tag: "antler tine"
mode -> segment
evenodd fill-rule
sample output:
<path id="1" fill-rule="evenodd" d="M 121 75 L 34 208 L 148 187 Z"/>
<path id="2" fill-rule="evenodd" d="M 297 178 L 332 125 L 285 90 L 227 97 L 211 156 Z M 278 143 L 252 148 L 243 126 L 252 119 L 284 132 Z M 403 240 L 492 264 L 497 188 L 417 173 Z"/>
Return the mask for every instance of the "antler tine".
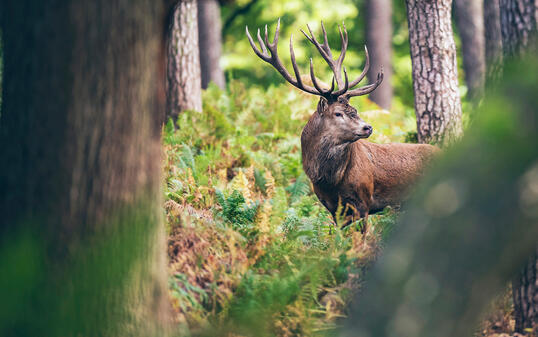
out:
<path id="1" fill-rule="evenodd" d="M 365 50 L 365 54 L 366 58 L 365 62 L 365 66 L 363 70 L 359 76 L 353 81 L 351 82 L 350 87 L 351 88 L 352 88 L 362 81 L 363 79 L 366 75 L 369 70 L 370 66 L 370 64 L 369 53 L 366 45 L 364 46 Z"/>
<path id="2" fill-rule="evenodd" d="M 338 59 L 338 64 L 341 66 L 345 57 L 348 45 L 348 36 L 347 32 L 344 21 L 343 23 L 344 33 L 343 35 L 342 30 L 340 26 L 338 27 L 342 43 L 341 44 L 341 51 L 340 55 Z"/>
<path id="3" fill-rule="evenodd" d="M 264 55 L 266 54 L 266 50 L 264 50 L 264 53 L 261 52 L 256 45 L 249 32 L 248 27 L 247 25 L 246 28 L 246 34 L 250 44 L 256 55 L 262 59 L 267 62 L 269 62 L 270 58 L 269 55 Z"/>
<path id="4" fill-rule="evenodd" d="M 310 58 L 310 74 L 312 82 L 313 82 L 314 86 L 319 92 L 321 94 L 324 96 L 328 94 L 330 94 L 330 92 L 326 90 L 323 90 L 318 83 L 314 73 L 313 62 L 312 58 Z"/>
<path id="5" fill-rule="evenodd" d="M 280 19 L 279 17 L 272 44 L 268 39 L 268 27 L 266 23 L 265 28 L 265 42 L 269 48 L 270 49 L 272 50 L 276 48 L 278 42 L 280 26 Z"/>
<path id="6" fill-rule="evenodd" d="M 368 94 L 375 90 L 382 82 L 384 77 L 383 71 L 383 67 L 382 66 L 379 73 L 378 73 L 376 81 L 374 83 L 358 88 L 349 91 L 345 94 L 348 99 L 355 96 L 360 96 Z"/>
<path id="7" fill-rule="evenodd" d="M 336 97 L 346 93 L 349 88 L 349 82 L 347 72 L 345 66 L 343 70 L 345 79 L 344 87 L 341 89 L 333 93 L 331 94 Z M 334 77 L 333 78 L 334 80 Z"/>
<path id="8" fill-rule="evenodd" d="M 329 46 L 327 35 L 323 22 L 321 22 L 321 26 L 323 34 L 323 44 L 319 43 L 309 25 L 307 26 L 310 36 L 302 28 L 301 31 L 310 42 L 315 46 L 327 63 L 333 72 L 333 77 L 330 89 L 323 89 L 318 82 L 314 72 L 313 60 L 310 58 L 310 75 L 314 88 L 303 83 L 296 60 L 293 45 L 293 34 L 290 38 L 290 56 L 295 76 L 295 80 L 292 76 L 285 68 L 278 56 L 277 48 L 280 28 L 280 18 L 277 24 L 273 41 L 269 43 L 268 32 L 268 27 L 266 24 L 263 40 L 259 28 L 257 36 L 260 46 L 259 50 L 246 26 L 246 34 L 250 44 L 257 56 L 273 66 L 290 84 L 306 92 L 324 97 L 330 100 L 334 100 L 343 94 L 347 98 L 368 94 L 377 88 L 383 80 L 383 69 L 379 72 L 375 82 L 359 88 L 349 90 L 358 84 L 366 75 L 369 70 L 370 65 L 368 49 L 365 45 L 366 60 L 364 69 L 360 75 L 350 83 L 346 68 L 343 69 L 344 75 L 343 81 L 341 71 L 348 45 L 348 34 L 344 23 L 338 27 L 341 39 L 341 51 L 338 59 L 333 60 L 331 50 Z M 335 91 L 335 83 L 339 90 Z"/>
<path id="9" fill-rule="evenodd" d="M 262 49 L 264 55 L 266 55 L 267 57 L 271 57 L 270 56 L 267 50 L 266 46 L 261 37 L 260 30 L 259 28 L 257 31 L 257 38 L 260 45 Z"/>
<path id="10" fill-rule="evenodd" d="M 318 50 L 335 75 L 336 82 L 339 89 L 343 88 L 341 69 L 342 63 L 345 56 L 345 51 L 347 48 L 347 30 L 345 38 L 341 32 L 343 51 L 337 60 L 333 60 L 331 51 L 328 42 L 326 31 L 322 21 L 321 24 L 324 37 L 324 41 L 323 46 L 317 41 L 313 32 L 309 25 L 307 23 L 307 27 L 310 33 L 310 37 L 304 30 L 300 30 L 307 38 Z"/>
<path id="11" fill-rule="evenodd" d="M 331 87 L 329 92 L 333 93 L 332 92 L 334 91 L 335 87 L 335 79 L 334 75 L 333 75 Z"/>
<path id="12" fill-rule="evenodd" d="M 272 44 L 271 45 L 270 43 L 271 47 L 276 47 L 278 42 L 280 27 L 280 17 L 277 22 L 277 26 L 275 30 L 275 33 Z"/>
<path id="13" fill-rule="evenodd" d="M 251 36 L 247 26 L 246 29 L 246 34 L 250 44 L 256 55 L 266 62 L 272 65 L 284 78 L 287 81 L 294 86 L 308 93 L 316 95 L 325 96 L 324 92 L 320 91 L 313 87 L 305 85 L 302 83 L 297 65 L 295 61 L 295 56 L 293 52 L 292 42 L 290 39 L 290 53 L 292 58 L 292 62 L 297 80 L 294 79 L 284 66 L 278 56 L 278 51 L 277 49 L 280 25 L 280 19 L 279 19 L 275 33 L 275 35 L 272 43 L 269 42 L 267 24 L 265 27 L 265 43 L 258 28 L 258 38 L 262 51 L 259 50 Z"/>
<path id="14" fill-rule="evenodd" d="M 296 78 L 298 86 L 301 87 L 303 86 L 301 76 L 296 62 L 295 55 L 293 47 L 293 34 L 291 34 L 290 39 L 290 56 L 292 64 Z"/>
<path id="15" fill-rule="evenodd" d="M 309 36 L 305 31 L 301 29 L 301 31 L 310 42 L 317 48 L 321 55 L 331 67 L 332 61 L 332 60 L 326 52 L 323 46 L 319 44 L 319 43 L 316 38 L 309 25 L 307 23 L 307 27 L 311 35 Z"/>
<path id="16" fill-rule="evenodd" d="M 332 53 L 329 45 L 326 31 L 322 20 L 321 22 L 321 26 L 323 34 L 324 42 L 322 46 L 325 51 L 330 58 L 331 60 L 332 58 Z"/>

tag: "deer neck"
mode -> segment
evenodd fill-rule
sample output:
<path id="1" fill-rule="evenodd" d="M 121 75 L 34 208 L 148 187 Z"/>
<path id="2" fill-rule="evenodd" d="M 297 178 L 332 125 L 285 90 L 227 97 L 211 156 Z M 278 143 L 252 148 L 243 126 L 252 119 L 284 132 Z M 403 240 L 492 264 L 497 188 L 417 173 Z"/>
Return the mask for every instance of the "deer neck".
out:
<path id="1" fill-rule="evenodd" d="M 337 144 L 332 137 L 323 134 L 315 122 L 309 121 L 302 134 L 301 140 L 302 150 L 303 168 L 313 184 L 317 184 L 335 186 L 341 183 L 351 160 L 351 143 Z"/>

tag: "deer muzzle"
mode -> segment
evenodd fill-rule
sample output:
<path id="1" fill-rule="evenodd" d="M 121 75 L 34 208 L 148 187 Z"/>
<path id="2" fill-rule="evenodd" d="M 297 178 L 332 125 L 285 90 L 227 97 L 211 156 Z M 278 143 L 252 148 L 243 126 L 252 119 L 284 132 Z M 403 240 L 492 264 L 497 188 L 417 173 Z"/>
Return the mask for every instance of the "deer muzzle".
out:
<path id="1" fill-rule="evenodd" d="M 359 139 L 363 138 L 367 138 L 371 135 L 373 131 L 373 127 L 371 125 L 364 123 L 360 123 L 358 128 L 357 128 L 355 132 L 355 136 Z"/>

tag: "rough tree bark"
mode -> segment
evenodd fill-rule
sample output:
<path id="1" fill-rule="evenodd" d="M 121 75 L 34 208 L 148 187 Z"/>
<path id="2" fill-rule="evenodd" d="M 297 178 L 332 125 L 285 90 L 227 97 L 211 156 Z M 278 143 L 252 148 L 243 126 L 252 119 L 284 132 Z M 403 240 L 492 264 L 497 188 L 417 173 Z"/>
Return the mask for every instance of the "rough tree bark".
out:
<path id="1" fill-rule="evenodd" d="M 538 332 L 538 283 L 537 279 L 538 271 L 538 247 L 535 253 L 531 258 L 527 265 L 514 279 L 512 284 L 515 322 L 516 322 L 515 329 L 518 332 L 524 333 L 526 328 L 534 329 L 534 332 Z"/>
<path id="2" fill-rule="evenodd" d="M 164 45 L 163 32 L 166 8 L 164 1 L 143 0 L 129 1 L 97 0 L 93 1 L 4 0 L 0 20 L 4 46 L 4 69 L 3 106 L 0 122 L 0 255 L 2 274 L 0 297 L 9 311 L 0 310 L 0 336 L 15 336 L 126 336 L 154 334 L 162 320 L 166 320 L 167 296 L 165 272 L 164 231 L 160 207 L 160 127 L 164 114 Z"/>
<path id="3" fill-rule="evenodd" d="M 391 0 L 367 0 L 365 4 L 366 20 L 366 40 L 370 55 L 371 67 L 368 73 L 368 78 L 371 83 L 375 82 L 379 71 L 383 66 L 384 74 L 384 81 L 376 90 L 369 95 L 370 99 L 385 109 L 390 109 L 393 95 L 392 78 L 392 5 Z"/>
<path id="4" fill-rule="evenodd" d="M 170 20 L 169 33 L 167 48 L 168 59 L 167 64 L 167 116 L 176 120 L 181 111 L 186 110 L 191 110 L 202 111 L 201 86 L 201 74 L 198 41 L 198 30 L 197 7 L 196 0 L 180 0 L 174 8 L 172 16 Z"/>
<path id="5" fill-rule="evenodd" d="M 484 0 L 484 18 L 485 40 L 486 70 L 486 80 L 497 80 L 501 74 L 503 55 L 502 38 L 500 22 L 499 0 Z"/>
<path id="6" fill-rule="evenodd" d="M 430 0 L 406 0 L 408 16 L 409 34 L 411 51 L 413 82 L 417 122 L 418 140 L 422 143 L 428 143 L 432 142 L 442 144 L 450 143 L 462 135 L 461 106 L 458 84 L 456 52 L 451 23 L 451 7 L 452 1 Z"/>
<path id="7" fill-rule="evenodd" d="M 462 44 L 463 67 L 464 71 L 465 79 L 468 89 L 468 97 L 472 100 L 480 99 L 483 95 L 484 82 L 485 78 L 485 42 L 484 27 L 483 0 L 454 0 L 455 18 Z"/>
<path id="8" fill-rule="evenodd" d="M 403 212 L 382 256 L 370 270 L 362 292 L 357 295 L 343 336 L 361 337 L 366 336 L 435 337 L 471 336 L 475 334 L 484 310 L 488 308 L 492 298 L 505 288 L 507 283 L 535 250 L 538 233 L 538 146 L 538 112 L 531 108 L 538 105 L 538 78 L 538 63 L 533 56 L 524 63 L 513 64 L 505 68 L 500 90 L 486 94 L 483 106 L 463 139 L 445 152 L 419 186 Z"/>
<path id="9" fill-rule="evenodd" d="M 218 0 L 198 0 L 198 17 L 199 39 L 200 60 L 201 72 L 202 88 L 207 88 L 210 82 L 214 82 L 218 86 L 223 89 L 225 88 L 225 77 L 219 63 L 222 51 L 222 36 L 220 12 L 220 6 Z"/>
<path id="10" fill-rule="evenodd" d="M 525 53 L 531 39 L 531 35 L 535 33 L 537 29 L 538 5 L 538 0 L 500 0 L 500 11 L 501 27 L 504 55 L 521 55 Z"/>
<path id="11" fill-rule="evenodd" d="M 500 0 L 500 10 L 501 24 L 504 58 L 522 57 L 526 54 L 536 56 L 536 38 L 538 14 L 538 0 Z M 532 255 L 529 260 L 526 267 L 514 279 L 512 283 L 514 305 L 515 329 L 518 332 L 523 333 L 525 329 L 533 329 L 535 333 L 538 332 L 538 280 L 536 272 L 538 262 L 537 255 Z"/>

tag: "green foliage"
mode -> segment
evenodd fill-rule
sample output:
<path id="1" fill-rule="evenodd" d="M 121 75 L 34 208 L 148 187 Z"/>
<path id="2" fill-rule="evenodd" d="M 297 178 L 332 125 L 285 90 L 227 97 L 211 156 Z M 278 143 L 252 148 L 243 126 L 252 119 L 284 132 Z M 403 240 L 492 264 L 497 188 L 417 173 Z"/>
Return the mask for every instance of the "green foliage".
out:
<path id="1" fill-rule="evenodd" d="M 236 230 L 244 236 L 248 238 L 249 237 L 256 234 L 256 227 L 254 221 L 260 204 L 256 203 L 247 204 L 240 192 L 235 190 L 227 199 L 221 191 L 217 190 L 216 193 L 216 200 L 222 208 L 222 210 L 217 212 L 218 217 L 219 216 L 235 230 Z"/>
<path id="2" fill-rule="evenodd" d="M 310 183 L 306 175 L 307 174 L 301 173 L 293 183 L 286 188 L 286 190 L 289 194 L 290 197 L 290 201 L 293 203 L 299 199 L 300 197 L 305 195 L 309 193 L 310 191 Z"/>
<path id="3" fill-rule="evenodd" d="M 177 131 L 170 121 L 164 128 L 166 186 L 165 193 L 170 245 L 177 248 L 170 250 L 171 269 L 170 290 L 178 318 L 185 330 L 181 334 L 223 335 L 223 331 L 255 336 L 320 335 L 335 330 L 338 318 L 344 315 L 346 302 L 361 276 L 361 268 L 375 257 L 380 238 L 390 232 L 395 216 L 391 209 L 380 216 L 370 216 L 371 231 L 364 236 L 357 232 L 358 224 L 343 230 L 335 227 L 331 217 L 312 192 L 310 182 L 301 167 L 300 131 L 314 110 L 317 100 L 282 86 L 272 86 L 266 92 L 254 87 L 248 90 L 240 82 L 231 82 L 229 93 L 212 86 L 204 94 L 204 113 L 186 112 L 179 116 Z M 376 142 L 401 141 L 415 125 L 405 114 L 384 112 L 362 97 L 359 101 L 371 110 L 359 112 L 379 130 L 371 138 Z"/>
<path id="4" fill-rule="evenodd" d="M 369 43 L 365 39 L 366 14 L 363 0 L 324 0 L 312 2 L 295 0 L 259 0 L 250 8 L 249 12 L 237 17 L 223 33 L 224 41 L 223 65 L 229 79 L 239 79 L 250 87 L 259 86 L 269 89 L 284 82 L 280 74 L 269 65 L 258 58 L 251 49 L 245 34 L 245 25 L 254 37 L 258 28 L 263 29 L 267 24 L 269 31 L 271 41 L 278 18 L 282 19 L 279 42 L 279 55 L 287 69 L 292 70 L 288 42 L 292 33 L 294 37 L 294 48 L 297 62 L 302 74 L 308 76 L 309 58 L 313 57 L 316 74 L 323 81 L 330 83 L 331 75 L 330 70 L 319 54 L 300 32 L 308 23 L 319 38 L 321 34 L 320 21 L 323 20 L 333 55 L 338 55 L 340 46 L 340 37 L 336 26 L 344 22 L 350 38 L 345 63 L 350 78 L 357 76 L 361 71 L 365 61 L 364 48 Z M 395 93 L 392 110 L 410 117 L 414 115 L 414 108 L 408 28 L 405 3 L 397 1 L 393 3 L 393 63 L 384 67 L 392 67 L 394 71 L 392 82 Z M 224 21 L 238 7 L 244 5 L 245 1 L 237 1 L 221 7 Z"/>
<path id="5" fill-rule="evenodd" d="M 345 64 L 350 78 L 357 76 L 361 71 L 365 61 L 364 46 L 372 42 L 364 40 L 367 15 L 371 15 L 364 10 L 365 0 L 320 0 L 315 2 L 298 0 L 258 0 L 247 12 L 237 16 L 223 32 L 223 51 L 222 64 L 229 80 L 238 79 L 249 87 L 259 86 L 266 90 L 282 84 L 284 80 L 276 70 L 256 56 L 252 50 L 245 35 L 246 25 L 254 39 L 258 28 L 262 31 L 266 24 L 271 42 L 278 18 L 281 19 L 279 43 L 279 56 L 286 67 L 292 74 L 288 43 L 293 33 L 295 55 L 301 74 L 308 75 L 310 57 L 312 57 L 317 76 L 326 83 L 330 83 L 331 77 L 330 69 L 313 46 L 300 32 L 308 23 L 319 39 L 321 35 L 320 21 L 323 20 L 333 55 L 338 55 L 340 46 L 340 37 L 336 26 L 344 22 L 349 35 L 349 46 L 347 51 Z M 404 1 L 392 1 L 393 32 L 392 37 L 393 58 L 390 65 L 383 66 L 393 68 L 392 84 L 394 91 L 392 111 L 410 117 L 414 117 L 414 98 L 406 6 Z M 458 73 L 463 106 L 464 123 L 466 123 L 469 113 L 473 106 L 466 98 L 467 90 L 460 56 L 458 58 Z M 239 0 L 222 5 L 223 22 L 239 7 L 243 6 L 251 0 Z M 462 50 L 457 30 L 454 34 L 458 52 Z"/>

